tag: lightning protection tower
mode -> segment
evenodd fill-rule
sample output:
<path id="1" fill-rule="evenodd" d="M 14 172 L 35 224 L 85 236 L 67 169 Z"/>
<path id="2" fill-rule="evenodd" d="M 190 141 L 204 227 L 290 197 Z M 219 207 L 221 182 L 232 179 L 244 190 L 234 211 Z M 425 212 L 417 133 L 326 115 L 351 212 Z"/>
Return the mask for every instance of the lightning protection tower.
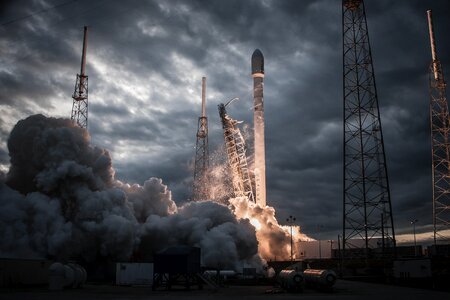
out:
<path id="1" fill-rule="evenodd" d="M 80 74 L 77 74 L 74 93 L 72 97 L 73 99 L 73 103 L 71 115 L 71 119 L 75 122 L 82 128 L 87 128 L 88 118 L 88 77 L 85 73 L 86 59 L 87 39 L 87 35 L 88 29 L 86 25 L 84 28 L 84 34 L 82 54 L 81 61 L 81 67 Z"/>
<path id="2" fill-rule="evenodd" d="M 448 104 L 446 94 L 446 85 L 443 74 L 442 66 L 437 56 L 432 20 L 432 13 L 429 9 L 427 13 L 432 57 L 432 61 L 430 65 L 429 81 L 430 97 L 430 120 L 432 147 L 432 180 L 433 196 L 432 194 L 433 209 L 434 245 L 438 242 L 449 242 L 450 238 L 450 155 L 449 135 L 450 131 Z"/>
<path id="3" fill-rule="evenodd" d="M 395 254 L 395 238 L 386 161 L 374 73 L 365 12 L 364 2 L 360 0 L 343 0 L 342 4 L 343 48 L 343 77 L 344 131 L 343 158 L 344 162 L 343 171 L 343 243 L 344 257 L 355 256 L 369 258 L 373 253 L 372 248 L 381 248 L 384 258 Z"/>
<path id="4" fill-rule="evenodd" d="M 202 114 L 198 121 L 198 125 L 196 145 L 196 150 L 194 172 L 193 193 L 192 197 L 194 201 L 202 200 L 206 200 L 209 196 L 207 182 L 207 172 L 209 165 L 208 137 L 208 121 L 206 115 L 206 77 L 202 77 Z"/>

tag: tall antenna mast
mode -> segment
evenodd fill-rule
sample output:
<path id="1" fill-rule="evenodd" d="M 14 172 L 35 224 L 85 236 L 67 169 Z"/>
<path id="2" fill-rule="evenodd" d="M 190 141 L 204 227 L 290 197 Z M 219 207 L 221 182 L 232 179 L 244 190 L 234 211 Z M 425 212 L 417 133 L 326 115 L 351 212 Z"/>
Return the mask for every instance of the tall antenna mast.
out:
<path id="1" fill-rule="evenodd" d="M 430 94 L 430 120 L 432 147 L 432 159 L 433 219 L 434 244 L 440 241 L 448 242 L 450 238 L 450 153 L 449 136 L 450 130 L 448 104 L 446 94 L 446 85 L 443 74 L 442 65 L 437 57 L 433 26 L 432 21 L 432 13 L 430 9 L 427 12 L 430 40 L 432 59 L 430 66 L 429 84 Z"/>
<path id="2" fill-rule="evenodd" d="M 71 119 L 77 123 L 81 128 L 87 128 L 88 120 L 88 77 L 85 73 L 86 60 L 87 40 L 87 36 L 88 30 L 87 26 L 84 26 L 84 30 L 83 47 L 82 52 L 80 74 L 77 74 L 74 92 L 72 96 L 73 100 L 73 103 L 71 115 Z"/>
<path id="3" fill-rule="evenodd" d="M 389 184 L 377 93 L 364 4 L 363 0 L 342 0 L 343 56 L 344 143 L 343 156 L 344 165 L 343 170 L 343 243 L 344 257 L 357 256 L 367 258 L 379 253 L 386 258 L 395 254 L 395 238 Z M 382 251 L 373 251 L 375 247 Z"/>
<path id="4" fill-rule="evenodd" d="M 428 21 L 430 40 L 432 59 L 432 65 L 434 77 L 435 80 L 439 80 L 439 76 L 438 66 L 437 68 L 438 61 L 436 51 L 436 45 L 435 41 L 434 34 L 432 19 L 432 11 L 428 9 L 427 14 Z"/>
<path id="5" fill-rule="evenodd" d="M 202 105 L 201 116 L 198 120 L 198 125 L 196 145 L 196 151 L 194 171 L 194 176 L 193 191 L 192 200 L 196 201 L 201 200 L 207 200 L 209 196 L 207 180 L 207 172 L 209 165 L 208 135 L 208 123 L 206 115 L 206 77 L 202 77 Z"/>

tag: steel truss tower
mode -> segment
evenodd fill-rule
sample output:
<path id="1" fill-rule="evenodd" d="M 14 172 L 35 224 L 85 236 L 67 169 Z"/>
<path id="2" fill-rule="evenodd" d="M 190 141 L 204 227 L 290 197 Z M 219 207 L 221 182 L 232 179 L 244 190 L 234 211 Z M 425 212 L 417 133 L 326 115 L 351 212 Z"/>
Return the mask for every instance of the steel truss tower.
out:
<path id="1" fill-rule="evenodd" d="M 206 77 L 202 77 L 202 116 L 198 120 L 198 125 L 196 145 L 196 150 L 194 172 L 193 195 L 192 197 L 194 201 L 203 200 L 207 200 L 209 197 L 207 182 L 207 173 L 209 166 L 208 134 L 208 121 L 206 115 Z"/>
<path id="2" fill-rule="evenodd" d="M 364 4 L 363 0 L 343 0 L 342 12 L 343 16 L 343 95 L 344 113 L 343 186 L 343 243 L 344 257 L 362 257 L 369 258 L 376 252 L 371 250 L 377 248 L 381 249 L 382 256 L 387 257 L 395 252 L 395 238 L 386 161 L 376 88 Z"/>
<path id="3" fill-rule="evenodd" d="M 87 128 L 88 118 L 88 77 L 85 73 L 86 58 L 87 40 L 87 28 L 85 25 L 84 29 L 83 50 L 82 49 L 81 67 L 80 74 L 77 74 L 74 93 L 72 97 L 73 99 L 73 103 L 71 115 L 71 119 L 77 123 L 81 128 Z"/>
<path id="4" fill-rule="evenodd" d="M 231 118 L 226 111 L 226 106 L 236 99 L 235 97 L 226 104 L 220 104 L 218 107 L 224 132 L 225 145 L 229 164 L 231 169 L 232 181 L 234 193 L 234 197 L 247 197 L 250 201 L 255 202 L 255 200 L 247 162 L 245 141 L 238 127 L 236 126 L 239 122 Z"/>
<path id="5" fill-rule="evenodd" d="M 447 98 L 446 95 L 446 84 L 444 79 L 442 67 L 436 53 L 436 47 L 432 22 L 432 16 L 431 9 L 427 11 L 432 57 L 432 61 L 430 65 L 429 85 L 430 89 L 430 124 L 432 140 L 432 159 L 433 203 L 433 210 L 434 244 L 438 242 L 450 242 L 450 146 L 449 142 L 450 124 Z"/>

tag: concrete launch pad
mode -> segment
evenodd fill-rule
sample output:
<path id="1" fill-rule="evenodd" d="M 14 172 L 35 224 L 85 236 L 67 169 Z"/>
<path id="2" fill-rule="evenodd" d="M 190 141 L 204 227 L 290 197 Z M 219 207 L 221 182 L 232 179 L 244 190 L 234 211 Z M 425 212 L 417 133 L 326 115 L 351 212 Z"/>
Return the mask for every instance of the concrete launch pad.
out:
<path id="1" fill-rule="evenodd" d="M 83 289 L 58 291 L 55 292 L 49 291 L 45 288 L 38 288 L 22 290 L 16 290 L 0 289 L 0 298 L 4 300 L 12 300 L 27 299 L 31 300 L 44 299 L 77 299 L 90 300 L 113 299 L 117 300 L 138 299 L 155 299 L 188 298 L 201 300 L 215 298 L 216 300 L 221 299 L 261 299 L 361 299 L 369 300 L 372 299 L 376 300 L 383 299 L 445 299 L 449 297 L 450 293 L 437 291 L 396 286 L 340 280 L 336 283 L 334 292 L 321 292 L 308 289 L 299 294 L 281 293 L 268 293 L 268 291 L 273 290 L 273 286 L 232 286 L 220 288 L 217 292 L 206 288 L 204 290 L 176 291 L 152 291 L 150 287 L 122 287 L 107 285 L 86 285 Z"/>

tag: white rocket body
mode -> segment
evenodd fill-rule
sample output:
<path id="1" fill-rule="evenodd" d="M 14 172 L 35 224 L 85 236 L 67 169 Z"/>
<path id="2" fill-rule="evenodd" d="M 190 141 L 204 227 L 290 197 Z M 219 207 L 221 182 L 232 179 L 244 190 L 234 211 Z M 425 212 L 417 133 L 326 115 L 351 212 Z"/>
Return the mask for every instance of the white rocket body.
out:
<path id="1" fill-rule="evenodd" d="M 252 75 L 254 83 L 253 91 L 254 107 L 254 139 L 255 161 L 255 167 L 254 171 L 255 177 L 255 185 L 256 203 L 262 207 L 266 207 L 266 183 L 265 160 L 265 151 L 264 110 L 263 92 L 264 66 L 264 58 L 260 50 L 256 49 L 253 54 L 251 62 L 252 64 Z"/>

